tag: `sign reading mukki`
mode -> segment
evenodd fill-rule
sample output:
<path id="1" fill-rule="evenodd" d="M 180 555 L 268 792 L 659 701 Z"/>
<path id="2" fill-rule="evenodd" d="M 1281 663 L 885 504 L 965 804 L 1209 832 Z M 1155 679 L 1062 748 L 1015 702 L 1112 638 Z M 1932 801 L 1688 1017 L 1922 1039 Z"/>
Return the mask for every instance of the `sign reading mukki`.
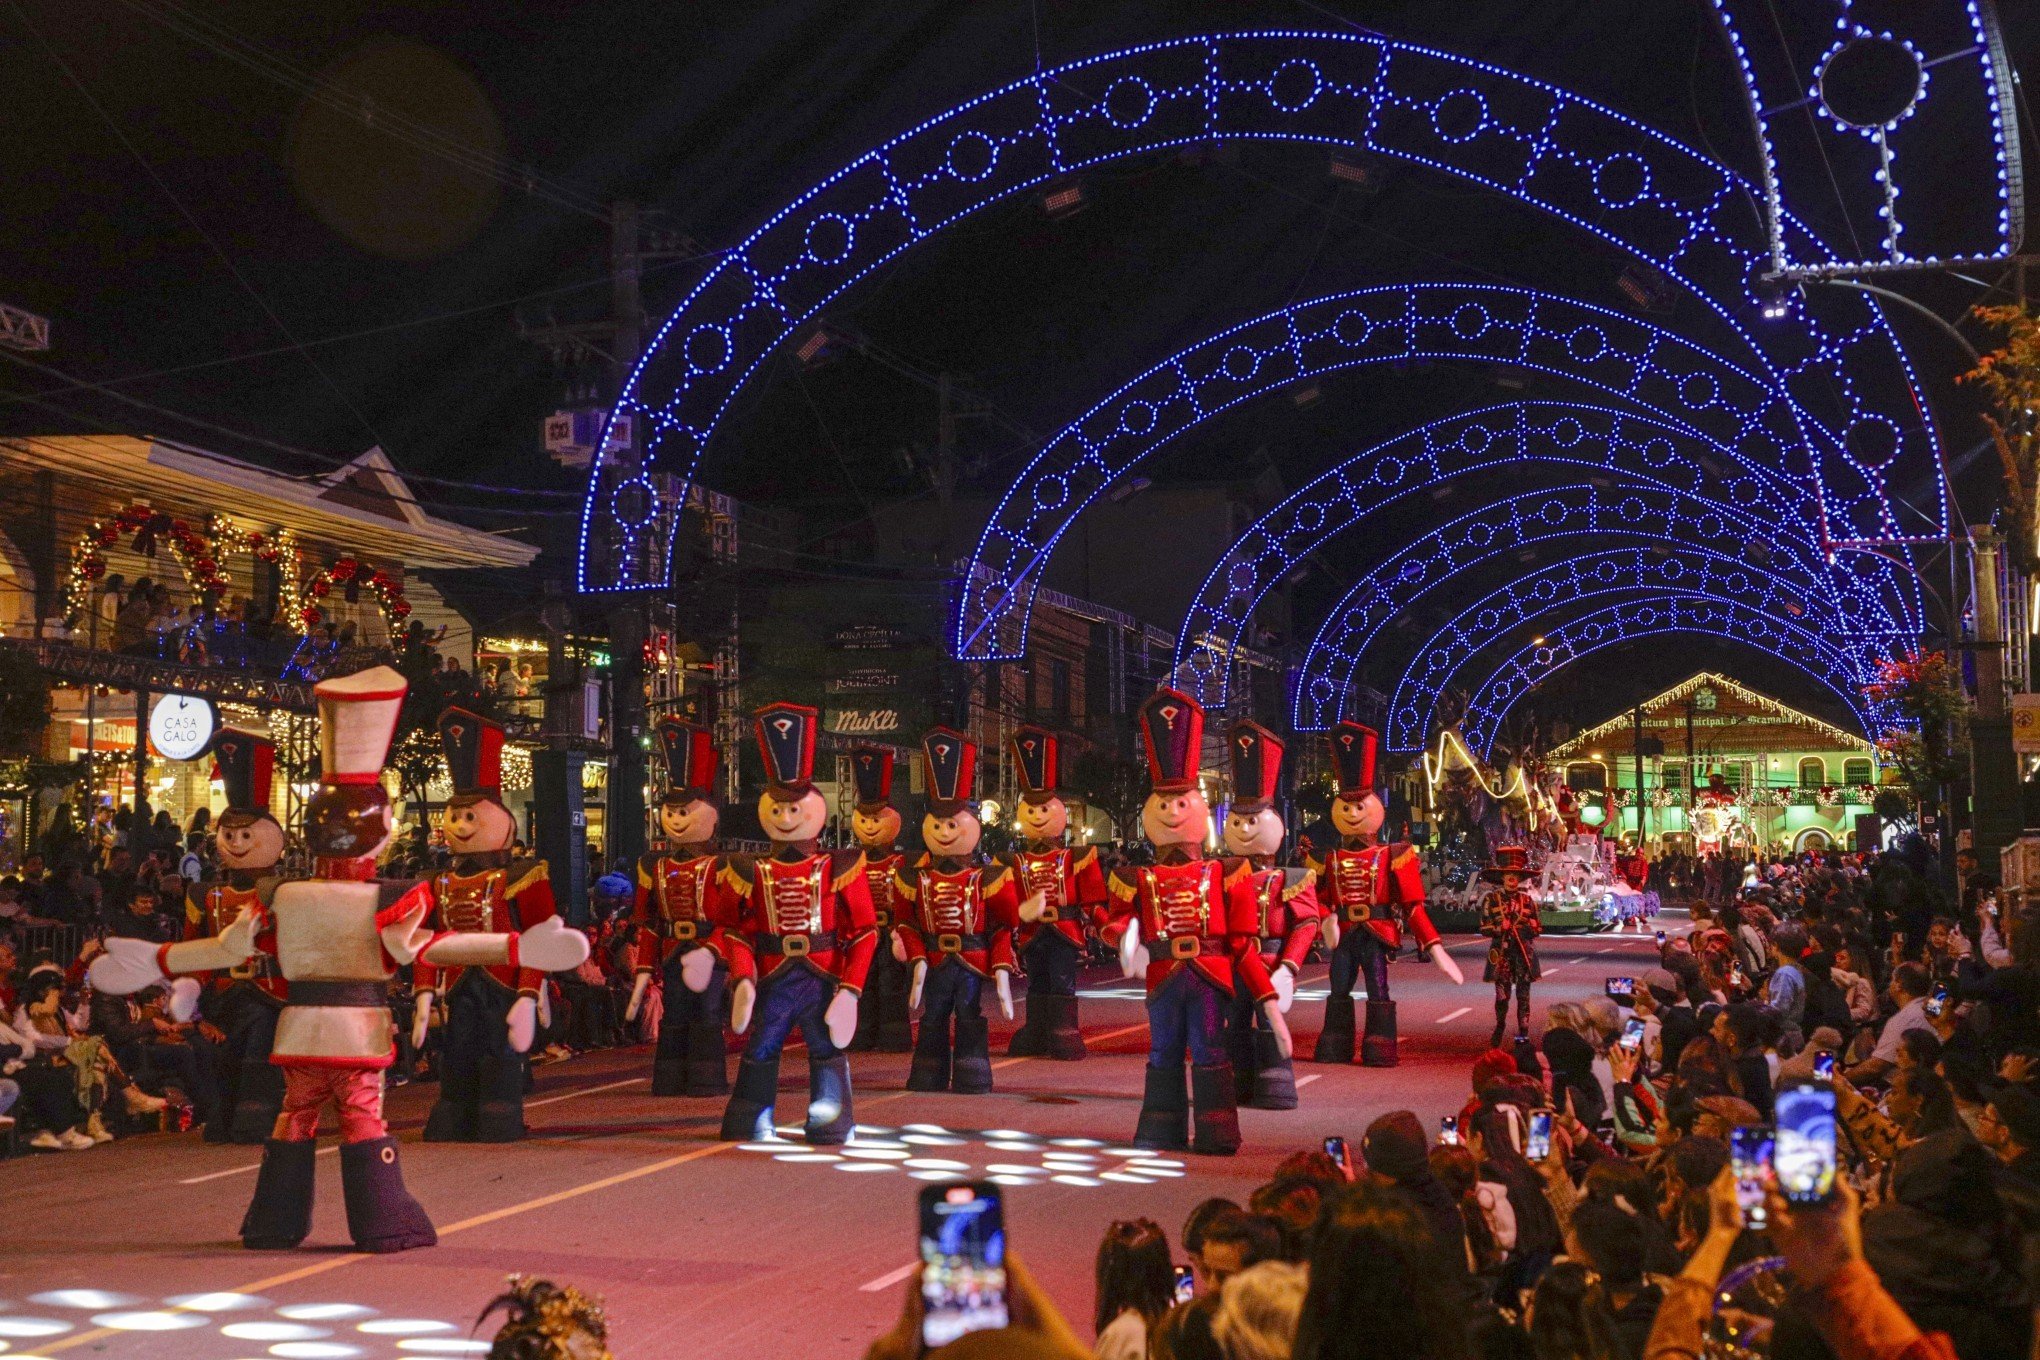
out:
<path id="1" fill-rule="evenodd" d="M 826 727 L 830 732 L 847 735 L 881 734 L 898 732 L 901 728 L 901 719 L 897 709 L 838 709 L 829 711 L 826 718 Z"/>

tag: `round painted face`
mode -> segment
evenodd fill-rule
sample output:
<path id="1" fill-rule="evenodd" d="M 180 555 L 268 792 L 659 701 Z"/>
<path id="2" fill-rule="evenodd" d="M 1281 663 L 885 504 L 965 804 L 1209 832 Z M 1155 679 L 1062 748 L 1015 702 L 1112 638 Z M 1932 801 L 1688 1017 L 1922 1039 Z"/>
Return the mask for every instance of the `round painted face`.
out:
<path id="1" fill-rule="evenodd" d="M 659 810 L 661 829 L 670 843 L 676 845 L 691 845 L 702 844 L 714 839 L 719 825 L 719 811 L 713 800 L 698 798 L 683 804 L 662 803 Z"/>
<path id="2" fill-rule="evenodd" d="M 982 826 L 975 813 L 967 809 L 961 809 L 951 814 L 939 816 L 931 812 L 924 817 L 921 836 L 930 853 L 938 857 L 965 857 L 975 852 L 981 840 Z"/>
<path id="3" fill-rule="evenodd" d="M 855 838 L 865 850 L 889 851 L 898 841 L 901 829 L 900 813 L 889 805 L 882 805 L 867 811 L 861 808 L 853 811 L 852 828 Z"/>
<path id="4" fill-rule="evenodd" d="M 214 840 L 216 860 L 222 868 L 243 871 L 267 869 L 274 866 L 285 849 L 283 833 L 279 825 L 269 817 L 248 817 L 243 814 L 224 814 L 216 825 Z"/>
<path id="5" fill-rule="evenodd" d="M 1045 841 L 1058 841 L 1065 835 L 1068 823 L 1068 809 L 1061 799 L 1052 797 L 1037 802 L 1023 797 L 1018 804 L 1017 815 L 1022 834 L 1030 840 Z"/>
<path id="6" fill-rule="evenodd" d="M 827 803 L 820 792 L 811 788 L 792 800 L 776 796 L 769 790 L 761 796 L 758 806 L 759 820 L 768 837 L 778 843 L 794 843 L 817 839 L 826 825 L 828 813 Z"/>
<path id="7" fill-rule="evenodd" d="M 1370 790 L 1357 799 L 1342 795 L 1333 799 L 1331 806 L 1331 820 L 1335 828 L 1343 837 L 1371 837 L 1378 834 L 1385 820 L 1385 809 L 1378 795 Z"/>
<path id="8" fill-rule="evenodd" d="M 1201 844 L 1208 836 L 1211 825 L 1210 809 L 1201 791 L 1194 789 L 1180 792 L 1152 792 L 1145 803 L 1142 814 L 1143 828 L 1150 842 L 1157 846 Z"/>
<path id="9" fill-rule="evenodd" d="M 515 821 L 508 809 L 488 799 L 450 803 L 441 813 L 441 826 L 449 849 L 456 855 L 472 855 L 509 849 L 516 838 Z"/>
<path id="10" fill-rule="evenodd" d="M 1515 892 L 1521 885 L 1521 876 L 1514 872 L 1504 872 L 1500 878 L 1501 887 L 1507 892 Z"/>
<path id="11" fill-rule="evenodd" d="M 1222 831 L 1225 847 L 1229 853 L 1242 856 L 1269 856 L 1278 852 L 1284 835 L 1284 824 L 1273 806 L 1251 811 L 1243 811 L 1236 808 L 1229 811 Z"/>

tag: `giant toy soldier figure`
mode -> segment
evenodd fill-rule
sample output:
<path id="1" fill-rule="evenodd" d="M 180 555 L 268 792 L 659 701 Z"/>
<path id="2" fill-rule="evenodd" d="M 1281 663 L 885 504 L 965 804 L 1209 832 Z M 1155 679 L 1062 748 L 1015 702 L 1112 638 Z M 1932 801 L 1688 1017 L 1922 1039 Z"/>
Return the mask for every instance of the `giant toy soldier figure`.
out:
<path id="1" fill-rule="evenodd" d="M 856 746 L 850 758 L 858 798 L 852 814 L 852 833 L 865 854 L 865 878 L 872 901 L 879 942 L 859 1007 L 859 1024 L 851 1049 L 904 1053 L 914 1046 L 909 1000 L 910 971 L 889 946 L 896 926 L 903 921 L 903 905 L 895 900 L 896 878 L 906 860 L 898 848 L 902 818 L 890 803 L 896 756 L 891 747 Z"/>
<path id="2" fill-rule="evenodd" d="M 1278 994 L 1258 951 L 1250 898 L 1244 890 L 1228 894 L 1221 863 L 1202 858 L 1202 845 L 1211 828 L 1211 813 L 1197 781 L 1204 713 L 1191 697 L 1165 687 L 1143 705 L 1139 717 L 1153 788 L 1142 810 L 1143 827 L 1156 852 L 1154 866 L 1116 870 L 1108 886 L 1113 902 L 1105 937 L 1119 947 L 1127 976 L 1145 975 L 1150 1045 L 1143 1104 L 1134 1140 L 1136 1146 L 1231 1155 L 1240 1145 L 1235 1079 L 1225 1039 L 1225 1017 L 1238 978 L 1261 1008 L 1284 1056 L 1289 1053 L 1289 1033 L 1278 1006 Z M 1186 1083 L 1185 1058 L 1192 1064 Z"/>
<path id="3" fill-rule="evenodd" d="M 222 934 L 244 910 L 263 919 L 278 880 L 271 874 L 284 849 L 284 833 L 269 811 L 276 748 L 269 734 L 229 726 L 214 739 L 213 758 L 229 804 L 214 825 L 214 854 L 218 877 L 186 888 L 186 940 L 196 940 Z M 286 983 L 275 962 L 273 932 L 259 942 L 260 950 L 240 965 L 213 975 L 203 1006 L 205 1017 L 226 1036 L 222 1055 L 222 1096 L 217 1117 L 205 1126 L 205 1141 L 259 1144 L 268 1138 L 283 1100 L 283 1075 L 270 1061 L 277 1022 L 286 998 Z"/>
<path id="4" fill-rule="evenodd" d="M 1292 1003 L 1295 980 L 1317 935 L 1319 914 L 1309 870 L 1274 867 L 1286 830 L 1275 803 L 1285 743 L 1270 730 L 1250 720 L 1236 724 L 1229 734 L 1234 796 L 1222 832 L 1226 850 L 1236 857 L 1228 866 L 1228 888 L 1245 887 L 1251 898 L 1258 952 L 1276 988 L 1281 1010 L 1286 1013 Z M 1291 1057 L 1280 1050 L 1275 1032 L 1261 1021 L 1260 1009 L 1246 986 L 1236 984 L 1232 1004 L 1230 1036 L 1239 1100 L 1256 1109 L 1295 1109 L 1298 1103 Z"/>
<path id="5" fill-rule="evenodd" d="M 1464 982 L 1426 911 L 1419 855 L 1411 845 L 1379 843 L 1386 812 L 1375 783 L 1379 734 L 1358 722 L 1342 720 L 1328 738 L 1338 786 L 1329 817 L 1341 840 L 1338 846 L 1307 861 L 1317 876 L 1317 899 L 1322 912 L 1321 931 L 1331 955 L 1330 989 L 1323 1026 L 1313 1057 L 1318 1062 L 1352 1063 L 1355 1049 L 1355 983 L 1365 974 L 1368 1010 L 1361 1059 L 1365 1066 L 1392 1067 L 1398 1063 L 1396 1010 L 1389 993 L 1388 964 L 1400 947 L 1405 921 L 1417 944 L 1454 983 Z"/>
<path id="6" fill-rule="evenodd" d="M 265 1151 L 240 1235 L 250 1249 L 294 1248 L 310 1231 L 318 1121 L 325 1107 L 336 1107 L 341 1137 L 340 1159 L 350 1235 L 358 1251 L 389 1252 L 435 1243 L 433 1224 L 404 1187 L 395 1140 L 382 1116 L 383 1072 L 394 1059 L 386 986 L 398 967 L 421 961 L 433 966 L 523 965 L 543 972 L 576 967 L 588 954 L 587 938 L 551 916 L 524 933 L 432 933 L 423 923 L 432 903 L 426 884 L 404 894 L 375 879 L 375 860 L 394 830 L 391 808 L 380 774 L 407 685 L 391 668 L 380 667 L 316 685 L 321 721 L 321 786 L 308 805 L 305 838 L 315 858 L 314 877 L 277 886 L 267 918 L 247 910 L 217 937 L 159 946 L 137 940 L 111 939 L 89 970 L 93 987 L 111 994 L 130 994 L 172 975 L 229 969 L 244 963 L 268 938 L 289 987 L 272 1054 L 286 1081 L 283 1107 Z"/>
<path id="7" fill-rule="evenodd" d="M 809 1053 L 809 1097 L 805 1133 L 810 1144 L 841 1144 L 854 1129 L 849 1065 L 840 1048 L 854 1036 L 861 993 L 877 942 L 862 852 L 820 850 L 818 841 L 828 817 L 827 802 L 811 784 L 818 713 L 810 707 L 781 703 L 758 710 L 754 724 L 769 783 L 759 802 L 759 823 L 778 848 L 770 857 L 730 862 L 724 876 L 740 899 L 738 929 L 730 935 L 733 1029 L 749 1035 L 720 1131 L 724 1140 L 752 1140 L 770 1135 L 781 1051 L 791 1030 L 798 1024 Z"/>
<path id="8" fill-rule="evenodd" d="M 1084 951 L 1086 920 L 1103 918 L 1106 890 L 1095 846 L 1075 851 L 1064 844 L 1069 811 L 1057 792 L 1059 784 L 1059 741 L 1055 734 L 1037 726 L 1020 727 L 1008 744 L 1022 789 L 1017 815 L 1025 843 L 1005 859 L 1017 876 L 1019 893 L 1042 898 L 1038 917 L 1022 920 L 1018 950 L 1028 978 L 1025 1021 L 1009 1042 L 1008 1055 L 1074 1060 L 1085 1056 L 1076 995 L 1077 970 Z"/>
<path id="9" fill-rule="evenodd" d="M 427 958 L 414 966 L 414 1043 L 421 1043 L 437 998 L 443 998 L 444 1025 L 440 1034 L 439 1097 L 428 1117 L 423 1136 L 428 1141 L 507 1142 L 524 1137 L 525 1057 L 535 1037 L 542 971 L 531 967 L 438 965 Z M 436 931 L 485 934 L 525 930 L 557 914 L 545 861 L 512 857 L 517 824 L 501 798 L 502 724 L 466 710 L 451 707 L 440 717 L 439 730 L 454 793 L 441 813 L 441 830 L 453 858 L 449 867 L 424 881 L 435 909 L 430 921 Z"/>
<path id="10" fill-rule="evenodd" d="M 926 849 L 913 868 L 896 876 L 896 899 L 908 906 L 910 918 L 895 927 L 895 957 L 913 969 L 911 1004 L 925 1003 L 907 1084 L 909 1090 L 984 1093 L 992 1089 L 988 1023 L 982 1012 L 982 983 L 994 976 L 1002 1015 L 1011 1019 L 1012 932 L 1020 916 L 1013 876 L 1003 864 L 985 865 L 976 858 L 982 830 L 973 802 L 976 745 L 957 731 L 938 727 L 924 737 L 923 749 L 929 800 L 921 831 Z"/>
<path id="11" fill-rule="evenodd" d="M 720 812 L 712 793 L 719 761 L 711 731 L 698 725 L 667 717 L 656 728 L 666 761 L 667 788 L 658 811 L 667 844 L 666 852 L 639 857 L 634 916 L 638 928 L 634 984 L 625 1020 L 635 1020 L 655 970 L 663 972 L 663 1005 L 650 1092 L 657 1096 L 715 1096 L 729 1093 L 723 1025 L 728 979 L 726 929 L 735 922 L 736 902 L 721 874 L 721 862 L 714 848 Z"/>

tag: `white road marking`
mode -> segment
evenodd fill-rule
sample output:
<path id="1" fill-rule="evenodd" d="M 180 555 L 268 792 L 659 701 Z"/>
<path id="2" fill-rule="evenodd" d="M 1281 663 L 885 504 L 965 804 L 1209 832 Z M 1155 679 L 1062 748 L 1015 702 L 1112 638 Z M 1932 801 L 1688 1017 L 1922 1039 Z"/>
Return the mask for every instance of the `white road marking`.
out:
<path id="1" fill-rule="evenodd" d="M 1296 1079 L 1294 1084 L 1298 1089 L 1321 1078 L 1322 1074 L 1312 1074 Z"/>
<path id="2" fill-rule="evenodd" d="M 526 1100 L 523 1108 L 530 1109 L 594 1093 L 616 1089 L 646 1081 L 646 1077 L 635 1077 L 602 1085 L 582 1088 L 537 1100 Z"/>
<path id="3" fill-rule="evenodd" d="M 860 1292 L 879 1292 L 904 1280 L 918 1268 L 920 1262 L 913 1262 L 889 1272 L 861 1285 Z"/>
<path id="4" fill-rule="evenodd" d="M 1472 1007 L 1462 1007 L 1440 1017 L 1435 1023 L 1441 1024 L 1448 1023 L 1470 1013 Z"/>
<path id="5" fill-rule="evenodd" d="M 190 1178 L 181 1179 L 178 1183 L 185 1185 L 194 1185 L 257 1170 L 261 1166 L 259 1162 Z M 324 1156 L 339 1150 L 338 1143 L 319 1148 L 315 1155 Z"/>

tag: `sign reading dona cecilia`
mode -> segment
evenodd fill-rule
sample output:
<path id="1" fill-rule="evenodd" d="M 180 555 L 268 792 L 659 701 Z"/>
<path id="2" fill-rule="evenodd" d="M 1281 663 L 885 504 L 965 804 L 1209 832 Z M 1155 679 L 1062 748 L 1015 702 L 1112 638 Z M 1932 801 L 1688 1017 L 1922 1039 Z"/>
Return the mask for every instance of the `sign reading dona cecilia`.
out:
<path id="1" fill-rule="evenodd" d="M 901 682 L 898 672 L 878 667 L 863 667 L 848 671 L 825 682 L 826 692 L 833 693 L 869 692 L 899 689 Z"/>
<path id="2" fill-rule="evenodd" d="M 205 699 L 179 694 L 167 694 L 155 703 L 149 716 L 149 740 L 165 759 L 182 761 L 194 759 L 205 750 L 214 733 L 216 722 L 213 705 Z"/>
<path id="3" fill-rule="evenodd" d="M 828 646 L 834 650 L 857 651 L 886 651 L 922 646 L 924 640 L 904 630 L 880 624 L 859 624 L 836 629 L 828 636 Z"/>
<path id="4" fill-rule="evenodd" d="M 869 709 L 831 709 L 825 715 L 825 727 L 829 732 L 846 735 L 894 734 L 902 729 L 900 713 L 892 708 Z"/>

